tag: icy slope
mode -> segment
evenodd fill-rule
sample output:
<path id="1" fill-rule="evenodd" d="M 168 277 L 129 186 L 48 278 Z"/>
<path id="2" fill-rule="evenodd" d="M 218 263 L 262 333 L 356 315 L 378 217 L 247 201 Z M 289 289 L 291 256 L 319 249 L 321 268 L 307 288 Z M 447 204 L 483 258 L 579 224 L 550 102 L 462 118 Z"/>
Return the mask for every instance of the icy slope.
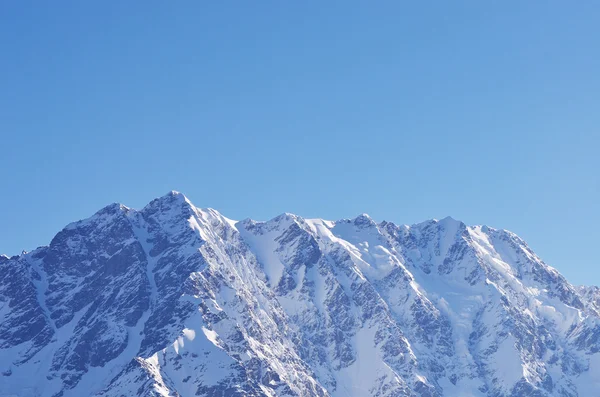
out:
<path id="1" fill-rule="evenodd" d="M 47 246 L 11 259 L 0 255 L 0 395 L 37 396 L 594 396 L 600 385 L 600 294 L 596 287 L 574 287 L 532 252 L 519 237 L 510 232 L 482 226 L 469 227 L 451 218 L 408 226 L 384 222 L 378 224 L 364 214 L 354 219 L 334 222 L 284 214 L 267 222 L 231 221 L 212 209 L 198 209 L 180 193 L 172 192 L 137 211 L 114 203 L 88 219 L 68 225 Z"/>

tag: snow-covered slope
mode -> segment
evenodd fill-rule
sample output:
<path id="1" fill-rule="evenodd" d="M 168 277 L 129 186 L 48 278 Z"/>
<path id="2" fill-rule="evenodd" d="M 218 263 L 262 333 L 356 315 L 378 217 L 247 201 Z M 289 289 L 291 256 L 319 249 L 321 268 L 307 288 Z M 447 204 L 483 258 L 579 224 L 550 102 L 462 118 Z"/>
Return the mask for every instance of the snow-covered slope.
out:
<path id="1" fill-rule="evenodd" d="M 600 388 L 600 293 L 596 287 L 574 287 L 544 262 L 516 234 L 483 226 L 470 227 L 450 218 L 409 226 L 375 222 L 367 215 L 335 222 L 283 214 L 267 222 L 229 220 L 212 209 L 198 209 L 180 193 L 172 192 L 137 211 L 114 203 L 88 219 L 70 224 L 57 234 L 49 246 L 15 257 L 0 256 L 0 396 L 333 396 L 595 396 Z"/>

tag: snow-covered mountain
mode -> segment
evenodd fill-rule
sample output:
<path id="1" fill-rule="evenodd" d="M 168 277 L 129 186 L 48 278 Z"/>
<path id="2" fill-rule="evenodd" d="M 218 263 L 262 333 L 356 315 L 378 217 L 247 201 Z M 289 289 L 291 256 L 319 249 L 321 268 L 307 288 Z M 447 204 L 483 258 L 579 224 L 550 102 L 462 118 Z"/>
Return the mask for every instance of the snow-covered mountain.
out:
<path id="1" fill-rule="evenodd" d="M 368 215 L 335 222 L 284 214 L 267 222 L 231 221 L 214 210 L 197 208 L 180 193 L 172 192 L 137 211 L 118 204 L 109 205 L 86 220 L 72 223 L 59 232 L 48 246 L 10 258 L 0 255 L 0 396 L 321 396 L 600 396 L 600 291 L 594 287 L 574 287 L 543 261 L 514 233 L 483 226 L 471 227 L 453 219 L 433 220 L 410 226 L 374 222 Z"/>

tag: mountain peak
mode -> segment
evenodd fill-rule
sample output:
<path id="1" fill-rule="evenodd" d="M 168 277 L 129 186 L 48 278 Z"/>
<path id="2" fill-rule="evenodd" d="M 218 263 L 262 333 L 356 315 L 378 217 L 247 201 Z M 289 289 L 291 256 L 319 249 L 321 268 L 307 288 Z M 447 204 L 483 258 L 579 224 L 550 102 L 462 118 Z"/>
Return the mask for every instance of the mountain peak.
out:
<path id="1" fill-rule="evenodd" d="M 363 213 L 351 220 L 353 224 L 359 227 L 367 227 L 376 226 L 376 223 L 367 213 Z"/>
<path id="2" fill-rule="evenodd" d="M 447 216 L 439 220 L 440 223 L 444 223 L 461 222 L 455 219 L 451 216 Z"/>
<path id="3" fill-rule="evenodd" d="M 174 190 L 170 191 L 164 195 L 155 200 L 171 202 L 175 201 L 186 202 L 191 203 L 187 197 L 182 193 L 178 191 Z"/>
<path id="4" fill-rule="evenodd" d="M 466 228 L 466 227 L 465 223 L 450 216 L 446 216 L 446 217 L 438 221 L 438 224 L 443 226 L 444 228 L 449 229 L 449 228 L 456 229 L 462 229 Z"/>
<path id="5" fill-rule="evenodd" d="M 166 210 L 178 205 L 182 205 L 181 209 L 182 208 L 187 208 L 188 210 L 196 208 L 191 202 L 184 194 L 174 190 L 167 192 L 166 194 L 155 199 L 146 205 L 142 211 L 152 208 L 155 210 Z"/>
<path id="6" fill-rule="evenodd" d="M 129 209 L 128 207 L 120 203 L 116 202 L 114 202 L 104 207 L 95 213 L 95 215 L 106 215 L 115 214 L 121 212 L 128 211 Z"/>
<path id="7" fill-rule="evenodd" d="M 272 222 L 289 221 L 294 221 L 298 219 L 299 217 L 293 213 L 285 212 L 278 215 L 271 220 Z"/>

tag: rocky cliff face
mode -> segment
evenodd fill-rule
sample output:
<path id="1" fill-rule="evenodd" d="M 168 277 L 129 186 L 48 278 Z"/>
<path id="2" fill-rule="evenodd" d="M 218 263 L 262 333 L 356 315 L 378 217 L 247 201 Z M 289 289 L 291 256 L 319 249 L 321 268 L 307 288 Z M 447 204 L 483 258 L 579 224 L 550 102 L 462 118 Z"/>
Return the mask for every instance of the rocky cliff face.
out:
<path id="1" fill-rule="evenodd" d="M 231 221 L 212 209 L 197 209 L 181 194 L 173 192 L 137 211 L 114 203 L 88 219 L 68 225 L 45 247 L 14 257 L 0 256 L 0 396 L 353 396 L 595 396 L 600 386 L 600 294 L 595 287 L 573 287 L 555 270 L 544 263 L 516 234 L 483 226 L 470 227 L 450 218 L 408 226 L 375 222 L 366 215 L 335 222 L 284 214 L 267 222 Z"/>

